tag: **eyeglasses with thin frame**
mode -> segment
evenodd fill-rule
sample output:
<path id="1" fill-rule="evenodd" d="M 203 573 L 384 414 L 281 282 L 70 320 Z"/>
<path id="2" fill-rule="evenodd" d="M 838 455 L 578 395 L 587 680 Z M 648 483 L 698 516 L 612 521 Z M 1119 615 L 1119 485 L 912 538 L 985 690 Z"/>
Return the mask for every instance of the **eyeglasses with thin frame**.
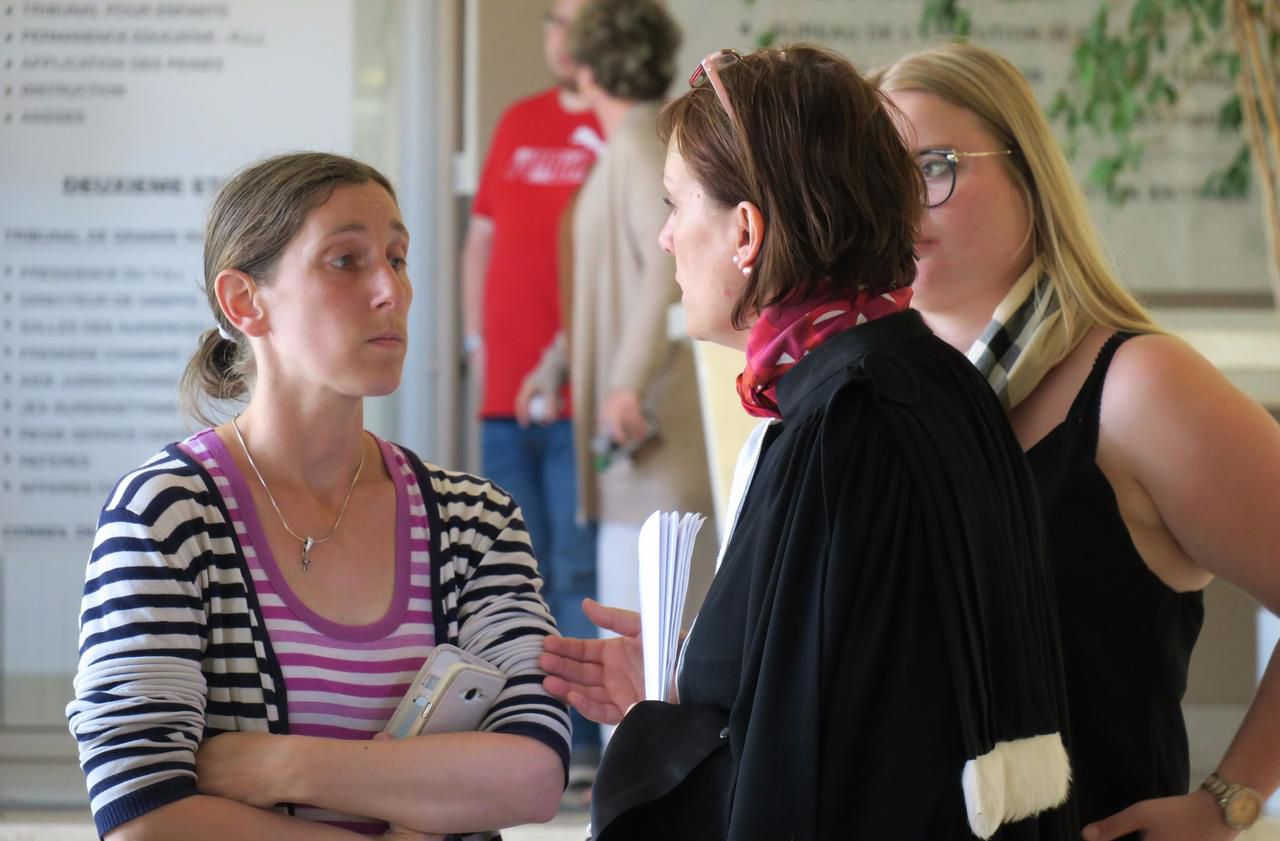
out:
<path id="1" fill-rule="evenodd" d="M 729 116 L 731 124 L 738 125 L 736 113 L 731 104 L 726 90 L 719 76 L 719 68 L 740 60 L 742 56 L 734 49 L 721 49 L 710 54 L 704 58 L 690 76 L 688 82 L 690 88 L 696 88 L 704 79 L 709 82 L 725 112 Z"/>
<path id="2" fill-rule="evenodd" d="M 956 168 L 960 158 L 976 158 L 1009 155 L 1014 153 L 1013 149 L 979 152 L 966 152 L 945 148 L 924 149 L 917 153 L 918 162 L 925 182 L 928 208 L 935 208 L 945 203 L 954 192 L 956 181 Z"/>

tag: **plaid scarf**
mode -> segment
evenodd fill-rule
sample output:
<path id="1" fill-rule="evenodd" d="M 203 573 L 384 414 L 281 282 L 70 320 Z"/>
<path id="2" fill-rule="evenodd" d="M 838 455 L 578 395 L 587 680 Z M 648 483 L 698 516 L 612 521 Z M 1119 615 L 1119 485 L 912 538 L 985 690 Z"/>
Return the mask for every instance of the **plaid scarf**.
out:
<path id="1" fill-rule="evenodd" d="M 1069 335 L 1060 299 L 1051 278 L 1043 272 L 1037 260 L 1024 272 L 997 307 L 988 325 L 966 354 L 971 363 L 986 377 L 1006 410 L 1012 409 L 1031 393 L 1044 377 L 1084 336 L 1078 326 L 1075 336 Z"/>
<path id="2" fill-rule="evenodd" d="M 879 294 L 860 292 L 854 301 L 810 300 L 796 304 L 767 308 L 752 328 L 747 340 L 746 367 L 737 380 L 737 390 L 745 410 L 755 417 L 781 418 L 776 392 L 778 378 L 829 337 L 860 324 L 906 310 L 913 291 L 906 287 Z"/>

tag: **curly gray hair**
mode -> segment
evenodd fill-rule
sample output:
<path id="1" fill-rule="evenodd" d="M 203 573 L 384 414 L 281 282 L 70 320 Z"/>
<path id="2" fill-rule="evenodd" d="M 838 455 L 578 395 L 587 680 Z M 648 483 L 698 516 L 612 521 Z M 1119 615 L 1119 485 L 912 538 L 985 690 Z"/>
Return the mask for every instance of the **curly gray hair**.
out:
<path id="1" fill-rule="evenodd" d="M 575 16 L 569 36 L 569 54 L 575 62 L 590 69 L 596 82 L 609 95 L 622 99 L 646 101 L 663 98 L 675 73 L 674 58 L 681 39 L 680 30 L 665 9 L 655 0 L 592 0 Z"/>

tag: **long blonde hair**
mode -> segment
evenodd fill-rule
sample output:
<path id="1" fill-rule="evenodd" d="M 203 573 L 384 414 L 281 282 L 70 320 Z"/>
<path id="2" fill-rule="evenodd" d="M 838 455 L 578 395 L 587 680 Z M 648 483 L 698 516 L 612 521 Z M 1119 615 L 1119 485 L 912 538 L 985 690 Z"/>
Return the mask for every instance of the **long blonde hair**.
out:
<path id="1" fill-rule="evenodd" d="M 948 43 L 908 55 L 872 77 L 885 92 L 916 90 L 930 93 L 979 116 L 999 141 L 1018 153 L 1001 159 L 1028 199 L 1033 218 L 1034 244 L 1042 269 L 1049 275 L 1061 301 L 1065 340 L 1060 346 L 1059 362 L 1096 325 L 1129 332 L 1161 332 L 1144 307 L 1121 285 L 1103 247 L 1102 240 L 1088 212 L 1086 200 L 1053 133 L 1025 78 L 1011 63 L 993 51 L 972 44 Z"/>

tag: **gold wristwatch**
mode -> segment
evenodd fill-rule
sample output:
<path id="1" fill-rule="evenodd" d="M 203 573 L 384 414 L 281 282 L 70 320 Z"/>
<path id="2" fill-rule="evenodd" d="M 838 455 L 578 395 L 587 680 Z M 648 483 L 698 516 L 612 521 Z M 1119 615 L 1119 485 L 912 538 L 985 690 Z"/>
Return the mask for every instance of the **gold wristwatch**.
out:
<path id="1" fill-rule="evenodd" d="M 1200 787 L 1215 798 L 1227 825 L 1236 830 L 1246 830 L 1253 826 L 1261 815 L 1263 802 L 1259 793 L 1253 789 L 1243 785 L 1230 783 L 1222 779 L 1216 772 L 1210 774 Z"/>

